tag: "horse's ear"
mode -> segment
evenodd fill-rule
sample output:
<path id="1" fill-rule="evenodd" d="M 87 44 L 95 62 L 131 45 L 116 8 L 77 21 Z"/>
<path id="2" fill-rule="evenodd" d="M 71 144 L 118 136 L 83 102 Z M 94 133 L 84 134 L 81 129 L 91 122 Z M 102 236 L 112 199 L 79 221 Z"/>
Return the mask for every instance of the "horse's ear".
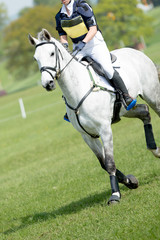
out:
<path id="1" fill-rule="evenodd" d="M 49 41 L 51 40 L 51 35 L 46 29 L 42 29 L 43 35 L 46 40 Z"/>
<path id="2" fill-rule="evenodd" d="M 34 38 L 29 34 L 28 37 L 30 44 L 35 46 L 36 45 L 38 40 Z"/>

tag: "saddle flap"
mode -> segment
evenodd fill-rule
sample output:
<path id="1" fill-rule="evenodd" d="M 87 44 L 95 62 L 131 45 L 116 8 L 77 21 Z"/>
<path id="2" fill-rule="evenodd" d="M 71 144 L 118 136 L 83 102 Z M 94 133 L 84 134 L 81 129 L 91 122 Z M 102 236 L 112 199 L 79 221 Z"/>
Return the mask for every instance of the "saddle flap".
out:
<path id="1" fill-rule="evenodd" d="M 88 62 L 91 67 L 92 65 L 92 67 L 97 74 L 103 77 L 105 77 L 105 75 L 103 67 L 101 66 L 102 65 L 92 59 L 92 58 L 88 56 L 84 56 L 86 57 L 83 57 L 82 61 L 84 61 Z"/>
<path id="2" fill-rule="evenodd" d="M 88 56 L 84 56 L 86 57 L 83 57 L 81 61 L 85 61 L 89 63 L 93 68 L 96 73 L 101 76 L 106 78 L 106 75 L 102 66 L 97 62 L 90 57 Z M 114 63 L 117 59 L 117 58 L 114 54 L 110 53 L 112 63 Z"/>

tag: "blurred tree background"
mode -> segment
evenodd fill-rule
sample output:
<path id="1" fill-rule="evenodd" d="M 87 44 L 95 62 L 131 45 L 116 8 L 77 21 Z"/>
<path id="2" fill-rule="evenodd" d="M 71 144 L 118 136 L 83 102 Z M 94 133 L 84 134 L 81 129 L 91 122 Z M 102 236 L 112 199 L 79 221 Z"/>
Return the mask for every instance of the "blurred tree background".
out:
<path id="1" fill-rule="evenodd" d="M 7 10 L 4 4 L 2 3 L 0 3 L 0 47 L 1 45 L 0 50 L 0 55 L 2 55 L 3 49 L 2 44 L 3 46 L 3 40 L 2 42 L 3 38 L 3 31 L 2 31 L 4 27 L 7 22 L 8 19 Z"/>
<path id="2" fill-rule="evenodd" d="M 153 3 L 155 7 L 160 5 L 160 0 L 152 0 L 151 2 Z"/>
<path id="3" fill-rule="evenodd" d="M 152 28 L 150 24 L 151 18 L 147 17 L 142 11 L 141 9 L 137 8 L 137 0 L 127 1 L 129 0 L 107 0 L 107 4 L 106 5 L 106 0 L 100 0 L 98 6 L 99 7 L 95 6 L 94 11 L 98 21 L 98 24 L 107 43 L 110 49 L 112 49 L 120 47 L 120 41 L 126 46 L 134 46 L 135 43 L 139 40 L 142 35 L 145 39 L 145 37 L 150 36 L 152 32 Z"/>
<path id="4" fill-rule="evenodd" d="M 59 0 L 54 0 L 54 3 L 53 0 L 34 0 L 34 4 L 35 6 L 38 5 L 51 5 L 52 6 L 57 4 L 61 1 Z"/>
<path id="5" fill-rule="evenodd" d="M 3 43 L 0 47 L 1 53 L 3 47 L 3 51 L 6 61 L 6 67 L 15 77 L 15 79 L 23 79 L 37 70 L 37 65 L 33 63 L 33 48 L 28 41 L 28 34 L 30 33 L 36 37 L 37 33 L 43 28 L 47 28 L 54 37 L 59 38 L 56 30 L 55 21 L 55 16 L 61 7 L 60 0 L 34 0 L 34 7 L 21 10 L 17 19 L 11 22 L 4 28 L 7 18 L 7 13 L 4 5 L 0 4 L 0 21 L 1 31 L 3 28 Z M 144 39 L 152 34 L 152 30 L 151 19 L 141 10 L 136 7 L 137 3 L 137 0 L 99 0 L 97 5 L 93 5 L 93 7 L 97 20 L 100 29 L 110 50 L 121 47 L 122 43 L 126 46 L 133 46 L 138 41 L 142 35 Z M 88 0 L 88 3 L 93 2 Z"/>
<path id="6" fill-rule="evenodd" d="M 27 10 L 21 13 L 21 17 L 14 21 L 9 24 L 4 30 L 4 35 L 5 47 L 7 59 L 7 67 L 18 79 L 19 77 L 23 78 L 35 71 L 35 67 L 37 67 L 33 62 L 33 49 L 30 45 L 28 39 L 28 34 L 30 33 L 34 36 L 44 28 L 48 29 L 51 33 L 53 35 L 58 39 L 58 35 L 57 33 L 54 19 L 54 15 L 57 13 L 58 9 L 54 7 L 44 6 L 45 5 L 40 5 L 33 8 Z"/>

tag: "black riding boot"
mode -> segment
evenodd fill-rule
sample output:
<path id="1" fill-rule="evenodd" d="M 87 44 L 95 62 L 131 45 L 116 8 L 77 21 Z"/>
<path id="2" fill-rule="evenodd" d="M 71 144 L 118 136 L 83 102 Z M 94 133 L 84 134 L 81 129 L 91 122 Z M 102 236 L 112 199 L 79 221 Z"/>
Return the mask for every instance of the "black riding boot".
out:
<path id="1" fill-rule="evenodd" d="M 130 97 L 128 93 L 128 91 L 122 79 L 117 71 L 115 69 L 114 74 L 112 79 L 110 79 L 110 81 L 113 87 L 121 93 L 125 102 L 125 105 L 127 106 L 125 106 L 127 110 L 129 110 L 135 106 L 137 101 L 135 98 L 135 100 Z"/>

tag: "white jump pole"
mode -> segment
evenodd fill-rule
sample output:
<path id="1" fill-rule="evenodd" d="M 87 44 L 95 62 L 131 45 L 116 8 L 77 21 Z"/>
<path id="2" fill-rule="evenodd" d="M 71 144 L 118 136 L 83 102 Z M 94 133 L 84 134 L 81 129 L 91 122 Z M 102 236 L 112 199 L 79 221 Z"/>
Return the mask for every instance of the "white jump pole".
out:
<path id="1" fill-rule="evenodd" d="M 26 114 L 23 102 L 22 98 L 19 98 L 20 109 L 21 111 L 22 118 L 26 119 L 24 118 L 26 118 Z"/>

